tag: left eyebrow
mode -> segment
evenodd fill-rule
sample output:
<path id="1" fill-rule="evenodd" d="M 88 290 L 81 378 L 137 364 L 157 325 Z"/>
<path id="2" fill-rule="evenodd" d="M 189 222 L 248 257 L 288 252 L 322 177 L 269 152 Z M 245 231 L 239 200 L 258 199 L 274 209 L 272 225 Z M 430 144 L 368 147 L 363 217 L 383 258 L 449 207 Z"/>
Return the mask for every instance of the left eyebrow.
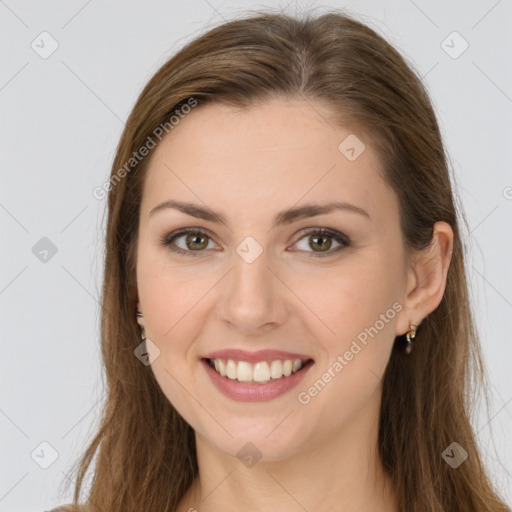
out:
<path id="1" fill-rule="evenodd" d="M 359 214 L 371 221 L 371 218 L 367 211 L 360 207 L 346 202 L 334 202 L 326 204 L 308 204 L 300 207 L 292 208 L 280 212 L 274 217 L 272 227 L 283 225 L 287 225 L 304 218 L 307 218 L 329 213 L 336 210 L 340 210 L 349 212 Z M 188 215 L 218 224 L 222 223 L 226 225 L 226 218 L 222 213 L 213 211 L 209 209 L 196 204 L 174 200 L 170 199 L 159 204 L 152 209 L 149 214 L 150 217 L 159 211 L 169 208 L 176 209 Z"/>

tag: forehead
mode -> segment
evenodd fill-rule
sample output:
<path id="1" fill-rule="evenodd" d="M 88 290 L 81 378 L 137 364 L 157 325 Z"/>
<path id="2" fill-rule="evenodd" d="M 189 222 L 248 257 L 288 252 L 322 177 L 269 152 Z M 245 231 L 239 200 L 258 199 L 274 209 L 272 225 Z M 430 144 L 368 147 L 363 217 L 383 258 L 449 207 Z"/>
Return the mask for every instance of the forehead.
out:
<path id="1" fill-rule="evenodd" d="M 380 206 L 393 207 L 393 194 L 384 181 L 377 156 L 364 135 L 336 125 L 330 119 L 324 104 L 296 100 L 274 100 L 248 108 L 239 108 L 219 103 L 206 104 L 195 108 L 177 124 L 154 150 L 147 171 L 141 214 L 147 214 L 156 203 L 172 198 L 219 205 L 228 211 L 230 206 L 276 210 L 272 205 L 277 202 L 279 206 L 296 204 L 302 200 L 307 203 L 318 201 L 345 201 L 357 205 L 378 217 Z"/>

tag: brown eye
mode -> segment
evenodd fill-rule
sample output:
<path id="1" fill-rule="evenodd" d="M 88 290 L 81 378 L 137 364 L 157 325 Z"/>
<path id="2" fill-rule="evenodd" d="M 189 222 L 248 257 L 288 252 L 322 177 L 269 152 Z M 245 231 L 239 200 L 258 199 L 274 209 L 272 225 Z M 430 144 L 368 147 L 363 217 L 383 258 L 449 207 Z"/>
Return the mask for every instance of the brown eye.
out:
<path id="1" fill-rule="evenodd" d="M 342 233 L 325 228 L 318 229 L 310 229 L 299 241 L 306 239 L 307 243 L 305 248 L 300 250 L 308 252 L 315 257 L 325 257 L 338 252 L 344 248 L 349 246 L 351 242 L 349 238 Z M 332 250 L 330 250 L 334 241 L 339 244 L 339 245 Z"/>
<path id="2" fill-rule="evenodd" d="M 206 248 L 208 244 L 207 240 L 207 237 L 201 234 L 197 233 L 198 234 L 187 234 L 185 237 L 185 245 L 192 250 L 198 250 Z"/>
<path id="3" fill-rule="evenodd" d="M 318 247 L 320 251 L 320 252 L 324 252 L 330 249 L 330 248 L 332 244 L 332 239 L 330 239 L 330 237 L 323 235 L 314 235 L 309 237 L 311 249 L 312 248 Z"/>
<path id="4" fill-rule="evenodd" d="M 168 246 L 170 250 L 176 253 L 193 256 L 197 256 L 207 248 L 210 240 L 211 240 L 207 233 L 201 230 L 195 229 L 183 229 L 168 236 L 161 240 L 161 244 Z M 176 244 L 176 240 L 183 239 L 180 246 Z"/>
<path id="5" fill-rule="evenodd" d="M 307 245 L 299 251 L 308 253 L 314 257 L 326 257 L 338 252 L 351 244 L 350 239 L 342 233 L 328 228 L 315 228 L 309 230 L 295 245 L 304 239 L 307 239 Z M 168 246 L 170 250 L 176 253 L 189 256 L 198 256 L 206 252 L 209 242 L 213 240 L 205 231 L 198 229 L 188 228 L 172 233 L 159 242 L 163 245 Z M 333 240 L 339 245 L 331 250 L 333 244 Z M 175 242 L 182 239 L 181 246 Z"/>

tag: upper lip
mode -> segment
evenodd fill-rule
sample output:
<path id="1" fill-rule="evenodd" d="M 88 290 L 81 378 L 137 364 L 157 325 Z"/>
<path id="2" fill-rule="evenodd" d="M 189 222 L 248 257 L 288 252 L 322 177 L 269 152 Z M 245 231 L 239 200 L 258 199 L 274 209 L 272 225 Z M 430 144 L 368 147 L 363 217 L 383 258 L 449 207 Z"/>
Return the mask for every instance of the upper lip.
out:
<path id="1" fill-rule="evenodd" d="M 204 356 L 205 359 L 229 359 L 245 361 L 253 363 L 268 360 L 291 360 L 300 359 L 305 361 L 312 359 L 310 356 L 302 354 L 294 353 L 278 350 L 273 350 L 269 349 L 252 352 L 239 349 L 225 349 L 212 352 Z"/>

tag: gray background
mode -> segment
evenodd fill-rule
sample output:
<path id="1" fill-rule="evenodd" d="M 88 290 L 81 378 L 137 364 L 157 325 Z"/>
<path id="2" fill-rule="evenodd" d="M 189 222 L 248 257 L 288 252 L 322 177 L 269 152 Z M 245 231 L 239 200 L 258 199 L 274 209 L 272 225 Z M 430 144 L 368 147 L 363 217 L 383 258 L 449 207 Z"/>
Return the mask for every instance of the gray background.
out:
<path id="1" fill-rule="evenodd" d="M 98 345 L 99 297 L 103 251 L 102 218 L 105 201 L 93 198 L 92 190 L 105 182 L 125 119 L 144 84 L 172 53 L 208 27 L 228 19 L 247 8 L 285 8 L 287 2 L 254 3 L 249 1 L 192 0 L 185 2 L 147 1 L 33 1 L 0 0 L 1 40 L 0 97 L 1 163 L 0 218 L 2 233 L 0 269 L 0 310 L 2 314 L 2 345 L 0 394 L 0 511 L 40 511 L 71 500 L 71 492 L 60 495 L 72 463 L 92 437 L 103 397 Z M 508 441 L 512 430 L 512 347 L 508 321 L 512 315 L 511 233 L 512 207 L 511 139 L 512 131 L 512 99 L 511 52 L 512 1 L 487 0 L 478 2 L 409 0 L 375 1 L 310 3 L 318 8 L 343 7 L 351 9 L 405 54 L 423 77 L 432 96 L 454 168 L 456 185 L 467 216 L 470 229 L 468 261 L 475 313 L 483 344 L 493 400 L 489 411 L 478 409 L 474 422 L 477 437 L 498 487 L 505 493 L 512 487 L 512 447 Z M 285 11 L 304 10 L 305 2 L 291 3 Z M 38 253 L 49 245 L 47 237 L 58 252 Z M 46 59 L 53 39 L 59 46 Z M 460 56 L 466 40 L 469 46 Z"/>

